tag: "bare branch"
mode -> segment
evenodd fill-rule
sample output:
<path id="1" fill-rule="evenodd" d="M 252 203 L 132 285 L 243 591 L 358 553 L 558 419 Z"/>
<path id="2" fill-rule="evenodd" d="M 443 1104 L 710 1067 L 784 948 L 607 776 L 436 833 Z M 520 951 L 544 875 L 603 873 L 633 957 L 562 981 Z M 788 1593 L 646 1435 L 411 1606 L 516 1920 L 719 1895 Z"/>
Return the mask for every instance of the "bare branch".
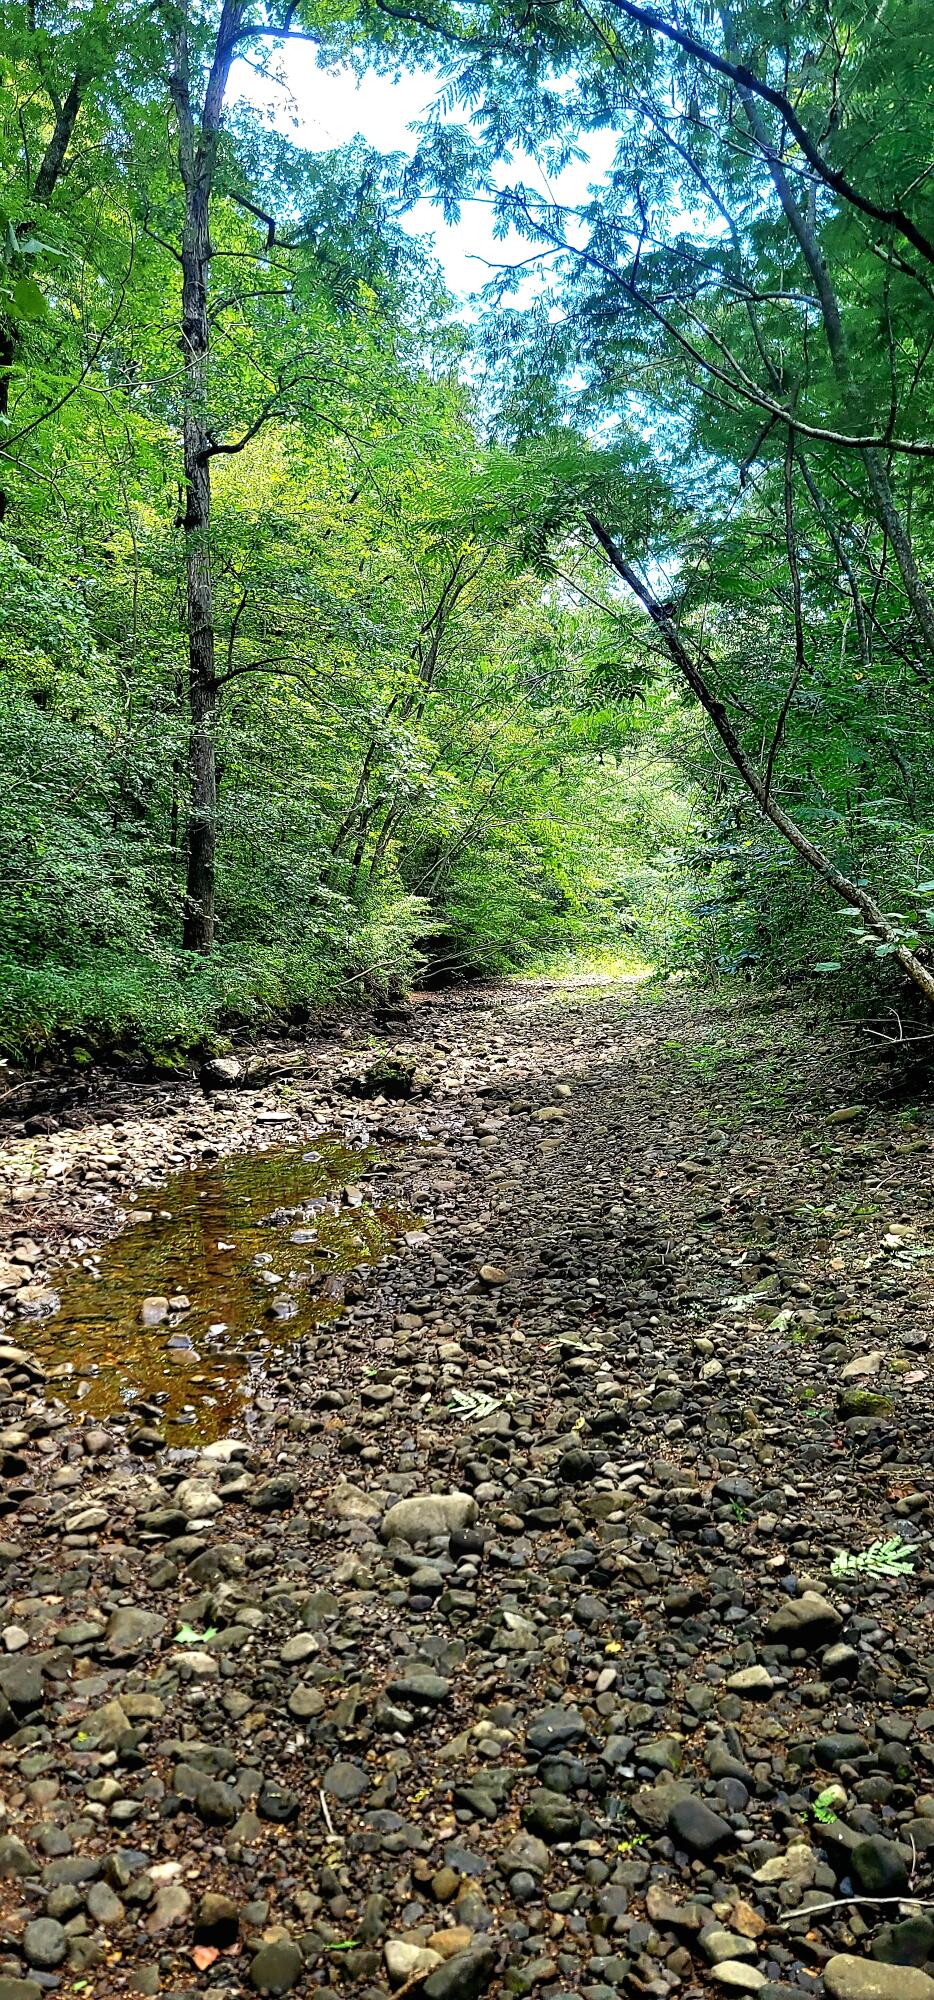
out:
<path id="1" fill-rule="evenodd" d="M 887 917 L 862 885 L 845 876 L 769 793 L 760 774 L 746 752 L 722 701 L 712 690 L 702 663 L 688 650 L 671 617 L 622 551 L 598 516 L 587 510 L 584 518 L 613 567 L 639 601 L 662 636 L 673 664 L 711 721 L 733 765 L 764 816 L 819 877 L 847 904 L 859 908 L 869 929 L 890 948 L 891 953 L 930 1006 L 934 1006 L 934 973 L 903 943 Z"/>
<path id="2" fill-rule="evenodd" d="M 786 92 L 775 88 L 745 65 L 715 51 L 692 34 L 668 21 L 653 8 L 638 4 L 638 0 L 608 0 L 611 6 L 653 34 L 658 34 L 710 69 L 777 110 L 819 179 L 853 207 L 877 222 L 898 231 L 927 262 L 934 263 L 934 245 L 899 203 L 891 208 L 878 204 L 865 195 L 840 171 L 832 166 L 812 139 Z M 767 146 L 767 154 L 774 154 L 774 148 Z"/>

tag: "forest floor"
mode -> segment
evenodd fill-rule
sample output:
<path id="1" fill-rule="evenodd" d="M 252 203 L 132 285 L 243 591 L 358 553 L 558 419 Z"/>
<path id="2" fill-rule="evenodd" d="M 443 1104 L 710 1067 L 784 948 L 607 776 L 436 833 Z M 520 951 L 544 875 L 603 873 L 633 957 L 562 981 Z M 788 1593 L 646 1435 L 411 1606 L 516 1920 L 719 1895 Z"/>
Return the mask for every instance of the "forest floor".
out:
<path id="1" fill-rule="evenodd" d="M 3 1154 L 0 1541 L 0 2000 L 115 1994 L 523 1996 L 544 2000 L 826 1994 L 830 2000 L 932 2000 L 934 1823 L 931 1304 L 934 1269 L 934 1101 L 901 1101 L 857 1040 L 771 1003 L 620 984 L 535 982 L 422 1000 L 408 1023 L 275 1053 L 241 1090 L 161 1086 L 104 1100 L 83 1125 L 12 1135 Z M 894 1575 L 832 1568 L 881 1541 L 895 1542 Z M 415 1093 L 395 1103 L 373 1092 L 387 1051 Z"/>

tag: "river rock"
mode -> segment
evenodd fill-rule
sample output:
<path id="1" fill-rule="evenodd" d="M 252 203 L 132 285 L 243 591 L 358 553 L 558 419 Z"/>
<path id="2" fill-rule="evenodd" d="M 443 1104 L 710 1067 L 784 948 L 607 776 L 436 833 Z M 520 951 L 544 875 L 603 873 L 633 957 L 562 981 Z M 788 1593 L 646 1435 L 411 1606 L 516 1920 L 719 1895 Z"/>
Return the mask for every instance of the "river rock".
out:
<path id="1" fill-rule="evenodd" d="M 42 1917 L 33 1920 L 26 1925 L 23 1935 L 23 1949 L 28 1965 L 44 1971 L 52 1971 L 63 1962 L 67 1954 L 68 1942 L 66 1933 L 61 1923 L 52 1918 Z"/>
<path id="2" fill-rule="evenodd" d="M 251 1984 L 257 1993 L 277 1996 L 289 1991 L 297 1984 L 302 1972 L 302 1956 L 298 1946 L 291 1939 L 282 1939 L 263 1945 L 251 1961 L 249 1974 Z"/>
<path id="3" fill-rule="evenodd" d="M 477 1502 L 470 1495 L 457 1491 L 443 1494 L 427 1493 L 398 1501 L 387 1510 L 381 1520 L 380 1535 L 384 1542 L 396 1539 L 415 1544 L 471 1527 L 476 1523 L 479 1513 Z"/>
<path id="4" fill-rule="evenodd" d="M 765 1634 L 769 1643 L 813 1651 L 837 1638 L 842 1628 L 843 1620 L 836 1608 L 825 1598 L 816 1592 L 807 1590 L 799 1597 L 790 1599 L 771 1614 L 766 1624 Z"/>
<path id="5" fill-rule="evenodd" d="M 400 1939 L 388 1939 L 384 1947 L 384 1956 L 390 1983 L 394 1989 L 415 1976 L 429 1973 L 443 1962 L 441 1954 L 429 1948 L 416 1945 Z"/>
<path id="6" fill-rule="evenodd" d="M 240 1081 L 243 1073 L 241 1064 L 234 1056 L 216 1056 L 210 1058 L 202 1064 L 199 1074 L 199 1079 L 204 1089 L 209 1092 L 218 1091 L 235 1087 Z"/>
<path id="7" fill-rule="evenodd" d="M 497 1966 L 499 1953 L 496 1944 L 485 1942 L 466 1952 L 457 1954 L 439 1966 L 429 1976 L 423 1988 L 426 2000 L 477 2000 L 490 1984 Z"/>
<path id="8" fill-rule="evenodd" d="M 760 1993 L 766 1984 L 766 1975 L 758 1968 L 735 1960 L 722 1962 L 710 1968 L 707 1976 L 715 1986 L 728 1994 Z"/>
<path id="9" fill-rule="evenodd" d="M 217 1491 L 210 1482 L 194 1477 L 182 1480 L 176 1488 L 173 1497 L 175 1503 L 181 1510 L 187 1520 L 209 1519 L 221 1510 L 223 1502 Z"/>
<path id="10" fill-rule="evenodd" d="M 903 1855 L 894 1842 L 880 1835 L 875 1835 L 860 1842 L 853 1847 L 851 1861 L 852 1868 L 860 1887 L 865 1894 L 882 1898 L 904 1894 L 908 1887 L 909 1877 L 909 1857 Z"/>
<path id="11" fill-rule="evenodd" d="M 904 1966 L 890 1966 L 854 1956 L 839 1953 L 828 1960 L 823 1969 L 824 1984 L 830 2000 L 934 2000 L 934 1981 L 923 1970 Z"/>
<path id="12" fill-rule="evenodd" d="M 327 1513 L 338 1521 L 367 1523 L 379 1519 L 383 1510 L 379 1501 L 371 1494 L 348 1481 L 339 1481 L 328 1496 L 326 1507 Z"/>
<path id="13" fill-rule="evenodd" d="M 675 1801 L 668 1815 L 668 1826 L 672 1839 L 689 1853 L 703 1859 L 712 1858 L 734 1843 L 735 1837 L 729 1824 L 702 1800 L 693 1796 L 686 1796 Z"/>
<path id="14" fill-rule="evenodd" d="M 28 1878 L 39 1874 L 39 1867 L 20 1838 L 13 1834 L 0 1835 L 0 1878 Z"/>
<path id="15" fill-rule="evenodd" d="M 106 1651 L 113 1657 L 119 1659 L 134 1657 L 145 1650 L 161 1636 L 167 1624 L 164 1616 L 135 1607 L 123 1607 L 112 1613 L 106 1628 Z"/>
<path id="16" fill-rule="evenodd" d="M 240 1917 L 237 1903 L 228 1896 L 215 1891 L 207 1891 L 201 1896 L 197 1909 L 195 1921 L 195 1936 L 197 1941 L 224 1949 L 237 1941 L 240 1928 Z"/>

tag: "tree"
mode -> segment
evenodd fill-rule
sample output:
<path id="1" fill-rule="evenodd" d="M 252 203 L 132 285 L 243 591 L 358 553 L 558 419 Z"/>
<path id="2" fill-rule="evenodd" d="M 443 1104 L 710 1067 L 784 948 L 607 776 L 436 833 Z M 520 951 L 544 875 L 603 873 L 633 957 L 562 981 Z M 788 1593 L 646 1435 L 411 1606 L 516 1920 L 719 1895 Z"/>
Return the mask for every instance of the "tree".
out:
<path id="1" fill-rule="evenodd" d="M 80 271 L 89 266 L 102 275 L 101 211 L 119 202 L 124 176 L 120 142 L 129 96 L 146 73 L 151 53 L 149 34 L 123 0 L 97 0 L 80 11 L 48 0 L 11 1 L 1 9 L 0 120 L 13 141 L 6 151 L 3 208 L 0 214 L 0 451 L 11 467 L 22 463 L 18 448 L 56 415 L 101 349 L 90 335 L 85 348 L 85 367 L 73 354 L 76 313 L 62 312 L 63 296 L 71 303 L 80 296 Z M 10 406 L 19 373 L 33 367 L 47 399 L 23 426 L 11 423 Z M 0 522 L 8 511 L 9 493 L 5 484 L 0 490 Z M 72 366 L 72 382 L 62 367 L 63 350 Z M 30 331 L 38 336 L 30 353 Z"/>
<path id="2" fill-rule="evenodd" d="M 562 167 L 579 132 L 610 128 L 617 138 L 614 166 L 593 198 L 571 209 L 534 188 L 510 185 L 496 195 L 501 228 L 518 227 L 537 253 L 539 292 L 532 309 L 513 309 L 498 354 L 517 441 L 540 433 L 541 382 L 550 382 L 557 487 L 570 423 L 608 440 L 606 471 L 589 488 L 572 479 L 546 525 L 556 535 L 587 518 L 616 572 L 636 593 L 672 665 L 704 708 L 750 796 L 811 869 L 862 912 L 868 932 L 930 1001 L 934 993 L 915 924 L 887 918 L 866 884 L 802 831 L 779 792 L 787 785 L 807 815 L 822 809 L 814 775 L 801 792 L 815 703 L 838 711 L 844 687 L 851 703 L 847 732 L 878 746 L 879 716 L 908 698 L 927 715 L 934 668 L 930 520 L 934 424 L 930 50 L 919 9 L 906 7 L 897 86 L 904 117 L 891 120 L 891 49 L 882 17 L 854 16 L 843 0 L 765 17 L 753 3 L 713 11 L 698 0 L 669 13 L 624 0 L 602 7 L 507 9 L 474 5 L 417 12 L 420 23 L 433 23 L 453 87 L 473 110 L 474 172 L 481 177 L 517 138 L 550 168 Z M 788 662 L 777 702 L 774 669 L 731 686 L 729 619 L 743 586 Z M 832 596 L 844 591 L 850 607 L 841 654 L 829 654 L 828 571 Z M 798 560 L 805 511 L 825 545 L 823 557 Z M 670 490 L 663 521 L 642 522 L 662 484 Z M 624 461 L 612 519 L 600 504 Z M 527 504 L 543 519 L 547 507 L 530 474 Z M 506 269 L 487 294 L 499 305 L 513 282 Z M 433 156 L 443 186 L 449 156 L 436 141 Z"/>

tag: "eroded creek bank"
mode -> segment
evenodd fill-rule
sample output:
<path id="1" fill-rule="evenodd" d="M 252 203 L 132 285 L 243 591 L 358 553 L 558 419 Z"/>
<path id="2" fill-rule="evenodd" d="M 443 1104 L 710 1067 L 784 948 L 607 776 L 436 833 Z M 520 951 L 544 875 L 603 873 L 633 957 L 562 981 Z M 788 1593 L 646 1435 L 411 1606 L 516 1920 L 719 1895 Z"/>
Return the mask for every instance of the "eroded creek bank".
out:
<path id="1" fill-rule="evenodd" d="M 67 1994 L 425 1993 L 427 2000 L 533 1993 L 545 1999 L 807 1993 L 839 2000 L 934 2000 L 930 1859 L 934 1849 L 930 1338 L 934 1116 L 925 1104 L 899 1106 L 795 1014 L 587 985 L 516 987 L 423 1005 L 387 1046 L 421 1093 L 398 1103 L 358 1095 L 373 1046 L 300 1051 L 262 1090 L 158 1094 L 95 1126 L 13 1140 L 5 1151 L 0 1382 L 3 1607 L 0 1625 L 0 2000 Z M 892 1543 L 881 1573 L 838 1564 Z M 137 1217 L 108 1247 L 118 1206 Z"/>

